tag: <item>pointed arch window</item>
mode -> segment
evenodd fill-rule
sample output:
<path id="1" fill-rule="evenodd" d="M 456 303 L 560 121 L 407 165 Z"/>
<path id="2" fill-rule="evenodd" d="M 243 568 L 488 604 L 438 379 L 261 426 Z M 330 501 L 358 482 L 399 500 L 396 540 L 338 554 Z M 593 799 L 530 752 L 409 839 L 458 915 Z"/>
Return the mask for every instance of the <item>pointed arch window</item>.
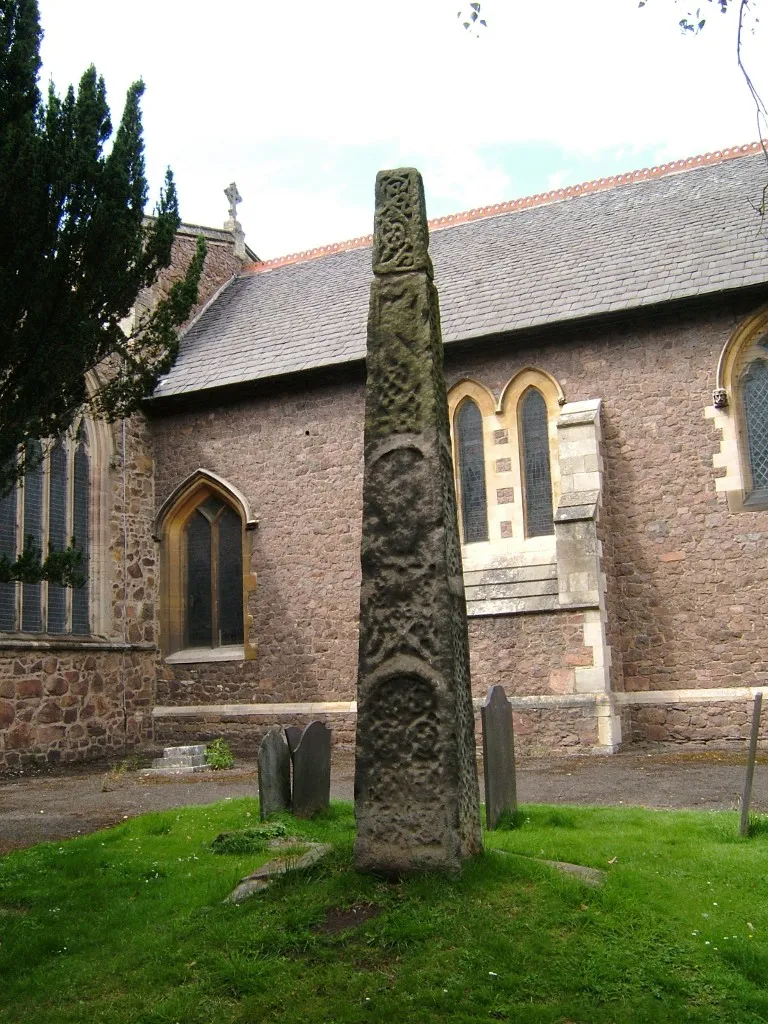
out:
<path id="1" fill-rule="evenodd" d="M 155 535 L 161 542 L 161 615 L 164 651 L 171 662 L 188 662 L 255 657 L 256 649 L 249 643 L 246 617 L 248 592 L 256 582 L 250 572 L 251 532 L 256 525 L 240 492 L 211 472 L 199 470 L 178 487 L 163 505 L 156 520 Z"/>
<path id="2" fill-rule="evenodd" d="M 768 360 L 764 358 L 755 358 L 747 366 L 741 378 L 741 391 L 744 425 L 746 436 L 746 454 L 748 463 L 750 482 L 750 496 L 756 499 L 768 499 Z M 764 345 L 768 342 L 768 338 L 763 340 Z"/>
<path id="3" fill-rule="evenodd" d="M 50 550 L 64 550 L 72 540 L 83 556 L 82 571 L 87 580 L 82 587 L 65 588 L 46 583 L 0 583 L 0 631 L 38 634 L 71 635 L 87 635 L 91 633 L 88 570 L 90 499 L 90 458 L 87 432 L 82 417 L 75 429 L 64 437 L 28 443 L 23 457 L 29 461 L 31 467 L 11 490 L 0 498 L 0 554 L 14 562 L 25 548 L 33 546 L 39 549 L 44 559 Z"/>
<path id="4" fill-rule="evenodd" d="M 209 496 L 193 510 L 186 527 L 186 543 L 185 588 L 186 592 L 185 647 L 220 647 L 243 643 L 242 544 L 242 526 L 240 518 L 231 507 L 215 496 Z"/>
<path id="5" fill-rule="evenodd" d="M 455 419 L 456 446 L 457 450 L 461 517 L 464 543 L 484 541 L 489 539 L 482 416 L 478 405 L 468 397 L 458 408 Z"/>
<path id="6" fill-rule="evenodd" d="M 521 469 L 524 495 L 525 531 L 527 538 L 554 534 L 553 504 L 547 409 L 545 398 L 537 388 L 529 387 L 520 400 L 519 419 Z"/>

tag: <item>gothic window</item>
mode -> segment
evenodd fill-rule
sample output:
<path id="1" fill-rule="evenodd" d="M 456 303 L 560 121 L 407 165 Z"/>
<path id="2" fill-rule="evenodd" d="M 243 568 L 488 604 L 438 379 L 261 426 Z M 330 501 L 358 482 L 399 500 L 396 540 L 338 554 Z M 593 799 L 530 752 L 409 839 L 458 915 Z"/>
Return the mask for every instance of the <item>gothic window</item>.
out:
<path id="1" fill-rule="evenodd" d="M 549 445 L 547 407 L 544 397 L 539 390 L 531 386 L 521 397 L 519 409 L 519 422 L 521 473 L 523 484 L 525 520 L 525 535 L 530 537 L 554 534 L 552 488 Z"/>
<path id="2" fill-rule="evenodd" d="M 64 437 L 53 440 L 29 442 L 23 457 L 30 462 L 30 468 L 13 489 L 0 498 L 0 553 L 12 562 L 27 548 L 36 547 L 44 559 L 50 550 L 64 550 L 72 539 L 83 555 L 82 570 L 87 582 L 80 588 L 65 588 L 46 583 L 0 583 L 0 631 L 10 632 L 85 635 L 90 633 L 88 569 L 89 565 L 90 460 L 87 434 L 82 418 L 76 430 Z"/>
<path id="3" fill-rule="evenodd" d="M 243 643 L 242 542 L 242 525 L 238 515 L 218 497 L 209 496 L 193 510 L 186 527 L 186 612 L 185 647 L 219 647 Z"/>
<path id="4" fill-rule="evenodd" d="M 749 495 L 756 499 L 768 499 L 768 360 L 764 358 L 755 358 L 747 366 L 741 378 L 741 393 L 746 444 L 745 454 L 749 472 Z"/>
<path id="5" fill-rule="evenodd" d="M 241 494 L 216 475 L 199 469 L 178 487 L 166 501 L 158 514 L 154 535 L 161 541 L 161 614 L 164 650 L 172 662 L 253 657 L 256 651 L 247 641 L 245 596 L 254 581 L 247 569 L 250 562 L 250 532 L 256 525 Z"/>
<path id="6" fill-rule="evenodd" d="M 455 419 L 456 445 L 458 457 L 458 470 L 461 516 L 464 543 L 489 540 L 482 416 L 476 403 L 468 398 L 459 406 Z"/>

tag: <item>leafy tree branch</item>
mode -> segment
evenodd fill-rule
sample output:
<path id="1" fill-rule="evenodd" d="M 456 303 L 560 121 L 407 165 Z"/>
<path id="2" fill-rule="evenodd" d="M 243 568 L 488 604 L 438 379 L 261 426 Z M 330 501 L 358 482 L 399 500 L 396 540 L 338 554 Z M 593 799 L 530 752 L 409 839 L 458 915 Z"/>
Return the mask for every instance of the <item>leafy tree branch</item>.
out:
<path id="1" fill-rule="evenodd" d="M 176 188 L 168 170 L 153 219 L 144 217 L 147 196 L 140 102 L 145 86 L 139 80 L 130 87 L 118 128 L 114 132 L 104 82 L 92 66 L 85 71 L 76 90 L 70 86 L 62 98 L 51 85 L 44 101 L 38 88 L 41 32 L 37 0 L 0 0 L 0 239 L 0 464 L 0 494 L 8 490 L 27 468 L 16 454 L 28 439 L 63 435 L 84 405 L 110 420 L 129 415 L 170 367 L 178 351 L 178 329 L 192 314 L 205 255 L 205 242 L 200 238 L 186 273 L 152 311 L 144 315 L 127 338 L 123 329 L 139 296 L 171 262 L 172 245 L 180 223 Z M 86 389 L 86 373 L 106 364 L 110 369 L 95 391 Z"/>

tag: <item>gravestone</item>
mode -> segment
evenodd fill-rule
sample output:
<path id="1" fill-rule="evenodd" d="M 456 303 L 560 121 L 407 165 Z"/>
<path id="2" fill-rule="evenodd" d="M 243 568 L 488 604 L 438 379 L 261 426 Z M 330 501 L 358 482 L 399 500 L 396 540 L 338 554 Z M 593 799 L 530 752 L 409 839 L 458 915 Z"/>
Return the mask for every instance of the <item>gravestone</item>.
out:
<path id="1" fill-rule="evenodd" d="M 456 514 L 438 299 L 433 282 L 421 175 L 411 168 L 379 172 L 377 176 L 371 295 L 368 328 L 363 519 L 355 789 L 357 832 L 355 862 L 358 869 L 394 874 L 424 869 L 455 870 L 481 847 L 465 602 Z"/>
<path id="2" fill-rule="evenodd" d="M 285 733 L 291 754 L 291 758 L 299 742 L 302 734 L 301 728 L 297 726 L 287 726 L 285 729 Z"/>
<path id="3" fill-rule="evenodd" d="M 330 790 L 331 730 L 321 721 L 313 721 L 307 725 L 301 734 L 300 740 L 292 752 L 293 764 L 293 812 L 296 817 L 307 818 L 329 806 Z"/>
<path id="4" fill-rule="evenodd" d="M 260 814 L 263 821 L 272 813 L 289 810 L 291 806 L 290 753 L 283 729 L 276 724 L 270 728 L 262 739 L 258 751 L 258 781 L 260 808 Z"/>
<path id="5" fill-rule="evenodd" d="M 517 808 L 512 708 L 501 685 L 490 687 L 485 703 L 481 707 L 486 818 L 487 829 L 495 829 L 505 813 L 513 814 Z"/>

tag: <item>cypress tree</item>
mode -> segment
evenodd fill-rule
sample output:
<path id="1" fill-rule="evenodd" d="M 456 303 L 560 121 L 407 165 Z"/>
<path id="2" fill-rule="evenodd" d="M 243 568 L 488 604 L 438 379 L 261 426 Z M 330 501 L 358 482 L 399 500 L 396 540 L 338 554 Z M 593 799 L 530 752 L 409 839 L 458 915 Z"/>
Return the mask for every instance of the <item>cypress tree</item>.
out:
<path id="1" fill-rule="evenodd" d="M 44 101 L 38 89 L 41 32 L 37 0 L 0 0 L 0 493 L 21 473 L 16 454 L 27 439 L 58 435 L 68 428 L 84 403 L 110 420 L 130 414 L 170 367 L 178 349 L 178 328 L 192 313 L 206 248 L 201 237 L 186 275 L 127 338 L 122 327 L 143 288 L 151 285 L 171 260 L 171 247 L 180 222 L 175 186 L 169 170 L 153 219 L 144 217 L 147 196 L 140 102 L 144 87 L 140 81 L 130 86 L 121 120 L 114 136 L 104 81 L 91 66 L 84 73 L 76 90 L 72 87 L 60 98 L 52 84 Z M 87 393 L 85 382 L 87 371 L 107 365 L 98 390 Z"/>
<path id="2" fill-rule="evenodd" d="M 153 309 L 142 316 L 129 337 L 123 328 L 142 289 L 151 286 L 171 260 L 172 245 L 180 223 L 175 185 L 169 169 L 153 219 L 144 217 L 147 196 L 140 102 L 144 87 L 140 80 L 130 87 L 121 120 L 114 137 L 104 81 L 91 66 L 61 98 L 51 84 L 45 101 L 38 90 L 41 32 L 37 0 L 0 0 L 0 495 L 13 486 L 26 467 L 18 454 L 30 440 L 63 434 L 85 404 L 110 421 L 132 413 L 170 367 L 178 351 L 178 329 L 192 314 L 205 255 L 205 241 L 200 237 L 186 274 Z M 14 563 L 0 557 L 0 580 L 45 578 L 60 583 L 78 583 L 78 553 L 71 549 L 53 554 L 43 562 L 41 552 L 29 549 Z M 98 387 L 86 389 L 86 374 L 98 367 Z"/>

